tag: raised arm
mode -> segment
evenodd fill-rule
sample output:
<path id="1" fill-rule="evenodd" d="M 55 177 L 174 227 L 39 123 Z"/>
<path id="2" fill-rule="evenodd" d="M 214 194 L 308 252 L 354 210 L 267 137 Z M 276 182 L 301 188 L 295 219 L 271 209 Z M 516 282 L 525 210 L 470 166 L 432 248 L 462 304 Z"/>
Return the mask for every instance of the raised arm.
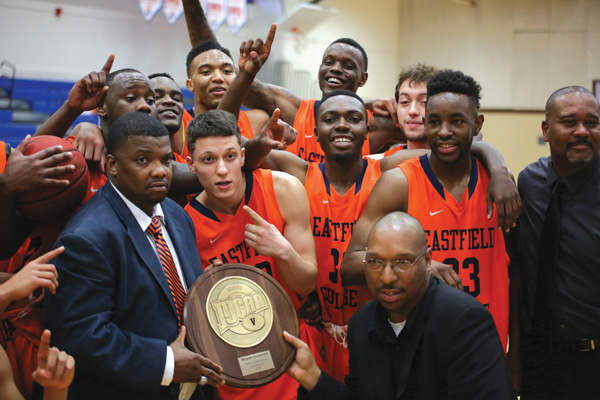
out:
<path id="1" fill-rule="evenodd" d="M 368 200 L 365 210 L 359 219 L 354 229 L 340 268 L 340 272 L 343 286 L 362 285 L 366 285 L 363 262 L 368 235 L 371 229 L 378 220 L 389 213 L 395 211 L 402 211 L 406 212 L 408 208 L 408 182 L 403 172 L 400 168 L 395 168 L 383 173 L 373 188 Z"/>
<path id="2" fill-rule="evenodd" d="M 243 101 L 243 105 L 252 109 L 261 109 L 265 111 L 270 115 L 278 108 L 282 111 L 280 118 L 287 123 L 293 126 L 295 121 L 295 117 L 303 100 L 290 91 L 282 87 L 264 83 L 255 78 L 250 88 Z"/>
<path id="3" fill-rule="evenodd" d="M 515 225 L 522 208 L 520 197 L 514 181 L 514 177 L 505 164 L 502 155 L 491 144 L 481 141 L 477 141 L 472 144 L 471 151 L 474 156 L 480 160 L 489 176 L 489 180 L 487 196 L 488 219 L 492 219 L 493 209 L 493 204 L 496 204 L 497 214 L 497 226 L 507 232 Z"/>
<path id="4" fill-rule="evenodd" d="M 244 169 L 251 169 L 262 168 L 285 172 L 295 177 L 304 185 L 308 168 L 308 163 L 295 155 L 286 151 L 271 151 L 271 149 L 283 149 L 288 144 L 293 143 L 297 134 L 295 130 L 286 123 L 278 119 L 280 110 L 276 109 L 268 123 L 257 137 L 244 143 L 242 147 L 246 148 Z"/>
<path id="5" fill-rule="evenodd" d="M 269 56 L 276 31 L 276 25 L 272 24 L 266 40 L 263 44 L 262 39 L 251 40 L 243 42 L 240 47 L 240 54 L 238 62 L 239 70 L 225 94 L 217 109 L 230 112 L 238 118 L 241 105 L 244 97 L 252 83 L 256 75 L 267 60 Z"/>
<path id="6" fill-rule="evenodd" d="M 286 174 L 274 172 L 273 177 L 276 198 L 284 220 L 284 229 L 281 234 L 273 225 L 268 223 L 246 205 L 244 209 L 254 221 L 255 225 L 246 225 L 245 237 L 248 244 L 261 254 L 275 258 L 278 264 L 283 281 L 288 288 L 304 298 L 315 289 L 318 273 L 316 258 L 316 250 L 309 222 L 310 210 L 307 197 L 304 188 L 296 178 Z"/>
<path id="7" fill-rule="evenodd" d="M 373 115 L 369 121 L 369 140 L 370 150 L 372 154 L 378 151 L 386 144 L 390 142 L 395 143 L 406 143 L 406 137 L 400 128 L 396 126 L 394 122 L 390 117 L 386 117 L 375 115 Z"/>
<path id="8" fill-rule="evenodd" d="M 50 135 L 63 138 L 69 128 L 82 112 L 95 109 L 103 104 L 107 94 L 108 88 L 105 84 L 106 78 L 110 72 L 114 61 L 114 55 L 110 55 L 103 68 L 98 72 L 91 72 L 75 83 L 69 94 L 68 100 L 62 105 L 60 109 L 49 118 L 38 130 L 34 136 L 46 135 Z"/>
<path id="9" fill-rule="evenodd" d="M 204 41 L 209 40 L 218 41 L 208 24 L 206 17 L 199 0 L 182 0 L 190 42 L 193 47 Z"/>

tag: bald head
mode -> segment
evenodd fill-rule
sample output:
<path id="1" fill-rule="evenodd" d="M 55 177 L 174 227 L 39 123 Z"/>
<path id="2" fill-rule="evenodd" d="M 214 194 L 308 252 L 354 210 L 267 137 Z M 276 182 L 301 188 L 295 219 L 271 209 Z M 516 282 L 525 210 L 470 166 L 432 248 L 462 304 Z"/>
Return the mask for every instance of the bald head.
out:
<path id="1" fill-rule="evenodd" d="M 371 241 L 377 237 L 381 236 L 385 237 L 394 236 L 400 234 L 405 237 L 409 237 L 414 241 L 414 245 L 419 248 L 423 248 L 427 246 L 426 236 L 423 228 L 419 221 L 415 218 L 403 212 L 392 212 L 379 220 L 373 227 L 369 234 L 368 241 L 368 247 L 371 247 Z"/>
<path id="2" fill-rule="evenodd" d="M 598 102 L 594 95 L 587 89 L 583 87 L 579 86 L 568 86 L 559 89 L 552 93 L 548 99 L 545 106 L 546 119 L 548 119 L 549 114 L 554 111 L 557 99 L 567 94 L 574 93 L 580 93 L 585 96 L 589 96 L 595 100 L 596 104 L 598 104 Z"/>

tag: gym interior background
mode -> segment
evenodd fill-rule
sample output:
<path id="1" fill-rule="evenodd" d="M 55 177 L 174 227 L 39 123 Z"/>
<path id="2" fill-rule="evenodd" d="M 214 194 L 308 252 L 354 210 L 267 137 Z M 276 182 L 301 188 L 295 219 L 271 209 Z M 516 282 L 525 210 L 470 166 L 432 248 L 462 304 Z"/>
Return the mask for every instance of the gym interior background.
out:
<path id="1" fill-rule="evenodd" d="M 352 37 L 364 46 L 369 56 L 369 80 L 357 93 L 365 99 L 393 96 L 397 76 L 403 64 L 425 61 L 438 67 L 459 69 L 473 76 L 483 87 L 482 110 L 485 116 L 484 139 L 494 145 L 504 155 L 507 165 L 516 175 L 528 164 L 549 153 L 547 145 L 540 140 L 545 100 L 554 89 L 569 85 L 580 85 L 592 90 L 592 81 L 600 78 L 600 0 L 323 0 L 320 5 L 334 8 L 338 11 L 307 32 L 293 33 L 290 28 L 278 30 L 272 54 L 260 77 L 266 81 L 284 86 L 303 97 L 320 97 L 316 77 L 323 51 L 328 44 L 339 37 Z M 117 55 L 113 70 L 127 67 L 136 68 L 145 73 L 169 72 L 183 88 L 186 80 L 185 58 L 190 48 L 184 16 L 172 27 L 160 13 L 149 24 L 144 20 L 136 0 L 0 0 L 0 60 L 6 60 L 16 66 L 16 78 L 74 82 L 89 72 L 101 68 L 110 53 Z M 269 26 L 297 4 L 299 0 L 256 0 L 248 6 L 249 20 L 237 35 L 233 35 L 225 22 L 216 33 L 219 41 L 237 57 L 240 43 L 249 38 L 265 37 Z M 7 122 L 0 121 L 0 137 Z M 0 71 L 0 75 L 10 73 L 5 66 Z"/>

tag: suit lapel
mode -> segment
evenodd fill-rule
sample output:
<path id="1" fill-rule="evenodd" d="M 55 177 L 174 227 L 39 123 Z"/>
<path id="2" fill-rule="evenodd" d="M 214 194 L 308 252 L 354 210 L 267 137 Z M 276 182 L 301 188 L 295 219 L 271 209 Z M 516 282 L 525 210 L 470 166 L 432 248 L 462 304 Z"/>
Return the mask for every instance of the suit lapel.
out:
<path id="1" fill-rule="evenodd" d="M 195 265 L 190 259 L 188 255 L 189 249 L 186 249 L 183 245 L 185 236 L 180 221 L 173 217 L 169 206 L 163 202 L 161 205 L 165 214 L 166 227 L 176 252 L 188 291 L 195 281 L 202 273 L 202 269 L 200 265 Z"/>
<path id="2" fill-rule="evenodd" d="M 146 235 L 142 230 L 139 224 L 125 203 L 116 191 L 111 183 L 104 184 L 103 194 L 115 211 L 127 229 L 128 236 L 130 238 L 137 253 L 143 262 L 146 268 L 148 268 L 160 286 L 170 304 L 174 314 L 177 318 L 177 313 L 174 302 L 173 296 L 167 282 L 165 274 L 159 260 Z"/>

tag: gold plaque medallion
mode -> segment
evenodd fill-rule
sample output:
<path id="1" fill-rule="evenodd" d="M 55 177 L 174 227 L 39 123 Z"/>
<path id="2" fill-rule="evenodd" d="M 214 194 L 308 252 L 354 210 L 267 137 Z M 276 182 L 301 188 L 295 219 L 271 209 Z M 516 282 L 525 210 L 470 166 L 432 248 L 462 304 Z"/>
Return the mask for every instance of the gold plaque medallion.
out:
<path id="1" fill-rule="evenodd" d="M 231 345 L 240 348 L 246 348 L 254 346 L 265 340 L 271 330 L 273 322 L 273 311 L 269 297 L 261 287 L 251 280 L 240 276 L 231 276 L 222 279 L 213 286 L 209 293 L 206 304 L 206 310 L 211 327 L 222 340 Z"/>

